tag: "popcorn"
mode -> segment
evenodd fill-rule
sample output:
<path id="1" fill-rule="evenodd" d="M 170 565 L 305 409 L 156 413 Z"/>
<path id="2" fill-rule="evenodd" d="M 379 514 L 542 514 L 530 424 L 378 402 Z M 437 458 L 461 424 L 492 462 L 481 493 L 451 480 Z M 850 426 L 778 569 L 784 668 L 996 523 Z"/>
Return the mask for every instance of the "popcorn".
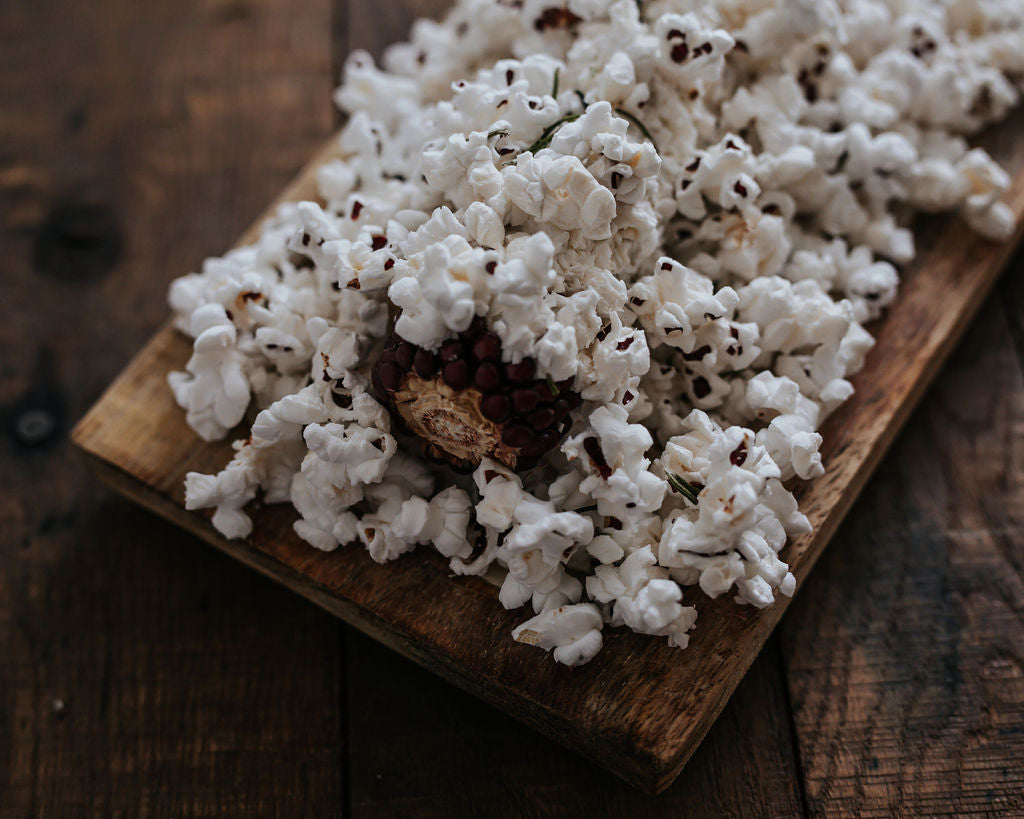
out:
<path id="1" fill-rule="evenodd" d="M 603 643 L 601 633 L 603 623 L 599 610 L 593 604 L 577 604 L 547 610 L 523 623 L 512 632 L 513 639 L 524 644 L 537 646 L 547 651 L 553 650 L 555 660 L 571 667 L 589 662 L 598 653 Z"/>
<path id="2" fill-rule="evenodd" d="M 293 504 L 296 534 L 321 551 L 356 544 L 382 563 L 425 545 L 447 558 L 452 574 L 493 578 L 505 608 L 531 605 L 536 616 L 513 631 L 514 640 L 541 646 L 569 666 L 589 661 L 600 648 L 604 624 L 662 637 L 685 648 L 702 596 L 733 595 L 738 603 L 764 607 L 796 590 L 782 549 L 811 528 L 788 486 L 823 475 L 821 424 L 848 396 L 873 342 L 865 327 L 898 297 L 899 268 L 915 256 L 909 217 L 915 211 L 959 210 L 971 228 L 996 239 L 1014 231 L 1006 172 L 966 138 L 1016 105 L 1024 72 L 1024 10 L 1013 2 L 824 2 L 668 4 L 662 0 L 569 0 L 568 5 L 459 0 L 444 22 L 416 21 L 409 42 L 390 47 L 379 65 L 361 50 L 350 55 L 336 100 L 347 116 L 336 158 L 318 170 L 319 201 L 281 205 L 253 245 L 231 251 L 170 285 L 175 326 L 194 340 L 191 359 L 167 380 L 190 425 L 204 441 L 224 438 L 253 405 L 256 419 L 222 472 L 186 477 L 186 508 L 213 508 L 213 526 L 228 538 L 251 534 L 250 501 Z M 439 460 L 455 468 L 440 474 L 427 465 Z"/>

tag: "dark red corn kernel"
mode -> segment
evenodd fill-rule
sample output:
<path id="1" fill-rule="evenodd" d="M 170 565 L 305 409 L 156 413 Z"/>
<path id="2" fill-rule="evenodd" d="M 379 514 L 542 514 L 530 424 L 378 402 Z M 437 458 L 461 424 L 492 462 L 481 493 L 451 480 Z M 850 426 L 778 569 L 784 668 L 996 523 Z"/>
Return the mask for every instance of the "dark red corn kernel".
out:
<path id="1" fill-rule="evenodd" d="M 546 452 L 549 448 L 538 438 L 533 441 L 523 446 L 520 450 L 520 455 L 530 457 L 538 457 Z M 517 466 L 519 465 L 518 458 L 517 460 Z"/>
<path id="2" fill-rule="evenodd" d="M 672 47 L 670 54 L 672 60 L 677 63 L 681 63 L 685 61 L 689 55 L 689 48 L 685 42 L 680 42 Z"/>
<path id="3" fill-rule="evenodd" d="M 563 8 L 552 7 L 543 10 L 539 18 L 534 21 L 534 27 L 538 32 L 542 32 L 548 29 L 567 29 L 582 21 L 582 19 L 567 8 Z"/>
<path id="4" fill-rule="evenodd" d="M 393 391 L 397 390 L 401 382 L 402 374 L 401 370 L 395 363 L 389 362 L 382 362 L 378 370 L 380 381 L 386 390 Z"/>
<path id="5" fill-rule="evenodd" d="M 385 261 L 383 266 L 385 270 L 389 270 L 393 268 L 395 262 L 393 258 L 389 258 Z"/>
<path id="6" fill-rule="evenodd" d="M 700 165 L 701 159 L 698 155 L 689 165 L 688 164 L 685 168 L 686 171 L 692 173 L 697 171 Z"/>
<path id="7" fill-rule="evenodd" d="M 488 275 L 492 275 L 495 273 L 497 262 L 492 260 L 493 261 L 488 261 L 485 265 L 485 270 Z M 501 151 L 498 152 L 501 153 Z"/>
<path id="8" fill-rule="evenodd" d="M 454 389 L 465 389 L 469 384 L 470 373 L 468 365 L 465 361 L 457 360 L 445 364 L 442 372 L 442 376 L 446 384 Z"/>
<path id="9" fill-rule="evenodd" d="M 623 396 L 622 403 L 624 406 L 629 404 L 633 399 L 635 397 L 633 393 L 627 390 Z"/>
<path id="10" fill-rule="evenodd" d="M 550 408 L 543 408 L 534 412 L 528 416 L 528 423 L 532 426 L 534 430 L 541 431 L 546 429 L 552 425 L 555 421 L 555 412 Z"/>
<path id="11" fill-rule="evenodd" d="M 582 397 L 577 393 L 569 393 L 566 398 L 570 406 L 570 409 L 575 409 L 579 407 L 582 403 Z"/>
<path id="12" fill-rule="evenodd" d="M 712 352 L 712 348 L 708 345 L 704 345 L 689 353 L 683 353 L 682 356 L 685 361 L 698 361 L 704 358 L 708 354 Z"/>
<path id="13" fill-rule="evenodd" d="M 531 470 L 537 467 L 539 463 L 539 459 L 536 457 L 525 457 L 521 456 L 517 459 L 516 470 L 519 472 L 523 472 Z"/>
<path id="14" fill-rule="evenodd" d="M 661 264 L 661 269 L 665 271 L 669 271 L 673 270 L 673 264 L 670 262 L 665 262 Z"/>
<path id="15" fill-rule="evenodd" d="M 475 338 L 486 331 L 486 320 L 481 316 L 475 316 L 471 322 L 470 326 L 464 331 L 460 333 L 460 338 L 466 340 Z"/>
<path id="16" fill-rule="evenodd" d="M 574 385 L 575 377 L 571 377 L 566 379 L 556 382 L 559 392 L 563 392 L 570 391 Z"/>
<path id="17" fill-rule="evenodd" d="M 558 427 L 558 436 L 561 437 L 566 435 L 569 431 L 572 425 L 572 419 L 567 417 L 561 421 Z"/>
<path id="18" fill-rule="evenodd" d="M 550 450 L 557 444 L 559 437 L 555 431 L 549 429 L 540 434 L 533 442 L 525 446 L 521 450 L 521 454 L 528 456 L 539 456 Z M 516 465 L 522 467 L 521 463 Z"/>
<path id="19" fill-rule="evenodd" d="M 340 408 L 347 409 L 351 408 L 352 404 L 352 397 L 349 395 L 332 390 L 330 394 L 334 404 Z"/>
<path id="20" fill-rule="evenodd" d="M 403 370 L 408 370 L 412 367 L 414 359 L 416 353 L 416 349 L 413 345 L 406 341 L 402 341 L 395 351 L 395 361 L 401 366 Z"/>
<path id="21" fill-rule="evenodd" d="M 555 400 L 556 396 L 552 391 L 550 384 L 546 382 L 541 382 L 534 387 L 533 389 L 537 396 L 538 404 L 550 404 Z"/>
<path id="22" fill-rule="evenodd" d="M 556 431 L 552 429 L 545 430 L 539 437 L 538 440 L 544 444 L 546 450 L 552 448 L 558 443 L 560 436 Z"/>
<path id="23" fill-rule="evenodd" d="M 702 399 L 711 393 L 711 387 L 706 378 L 702 376 L 699 376 L 692 381 L 694 394 L 697 399 Z"/>
<path id="24" fill-rule="evenodd" d="M 477 369 L 474 378 L 475 385 L 482 390 L 489 391 L 498 387 L 501 382 L 501 375 L 499 367 L 495 364 L 491 362 L 483 362 Z"/>
<path id="25" fill-rule="evenodd" d="M 507 396 L 503 395 L 489 395 L 480 400 L 480 410 L 484 417 L 490 420 L 498 423 L 502 422 L 508 418 L 510 413 L 510 402 Z"/>
<path id="26" fill-rule="evenodd" d="M 360 201 L 356 200 L 353 204 L 351 211 L 351 220 L 358 220 L 360 214 L 363 207 L 363 205 Z"/>
<path id="27" fill-rule="evenodd" d="M 525 388 L 512 391 L 512 406 L 517 413 L 524 414 L 531 412 L 536 408 L 538 402 L 538 398 L 536 390 L 528 388 Z"/>
<path id="28" fill-rule="evenodd" d="M 463 348 L 461 342 L 454 340 L 449 340 L 442 344 L 440 350 L 440 358 L 442 362 L 447 363 L 455 361 L 463 357 Z"/>
<path id="29" fill-rule="evenodd" d="M 592 463 L 602 478 L 607 479 L 612 474 L 612 470 L 607 462 L 597 437 L 591 436 L 584 439 L 583 444 L 584 449 L 591 459 Z"/>
<path id="30" fill-rule="evenodd" d="M 387 244 L 387 240 L 386 236 L 382 235 L 376 235 L 372 237 L 371 248 L 375 251 L 383 248 Z"/>
<path id="31" fill-rule="evenodd" d="M 563 398 L 559 398 L 554 404 L 552 408 L 555 415 L 556 423 L 561 421 L 570 413 L 570 406 L 568 401 Z"/>
<path id="32" fill-rule="evenodd" d="M 630 336 L 617 343 L 616 348 L 619 351 L 625 351 L 633 344 L 635 340 L 635 336 Z"/>
<path id="33" fill-rule="evenodd" d="M 502 441 L 509 446 L 514 447 L 522 447 L 533 442 L 535 437 L 533 431 L 526 426 L 521 424 L 513 424 L 502 431 Z"/>
<path id="34" fill-rule="evenodd" d="M 435 355 L 426 349 L 420 349 L 415 352 L 413 364 L 416 373 L 423 379 L 427 379 L 433 376 L 436 371 L 437 364 Z"/>
<path id="35" fill-rule="evenodd" d="M 686 40 L 686 35 L 678 29 L 671 29 L 666 36 L 666 39 L 671 40 L 677 39 L 682 40 Z"/>
<path id="36" fill-rule="evenodd" d="M 506 367 L 506 375 L 511 381 L 520 383 L 533 380 L 535 372 L 535 362 L 528 358 L 516 364 L 508 364 Z"/>
<path id="37" fill-rule="evenodd" d="M 730 463 L 733 465 L 738 467 L 743 465 L 747 458 L 747 449 L 745 441 L 741 441 L 737 448 L 730 453 Z"/>
<path id="38" fill-rule="evenodd" d="M 388 348 L 383 351 L 380 359 L 381 363 L 395 363 L 397 359 L 396 349 L 392 348 Z"/>
<path id="39" fill-rule="evenodd" d="M 501 356 L 501 342 L 497 335 L 489 332 L 482 335 L 474 342 L 472 350 L 474 356 L 481 361 L 499 361 Z"/>

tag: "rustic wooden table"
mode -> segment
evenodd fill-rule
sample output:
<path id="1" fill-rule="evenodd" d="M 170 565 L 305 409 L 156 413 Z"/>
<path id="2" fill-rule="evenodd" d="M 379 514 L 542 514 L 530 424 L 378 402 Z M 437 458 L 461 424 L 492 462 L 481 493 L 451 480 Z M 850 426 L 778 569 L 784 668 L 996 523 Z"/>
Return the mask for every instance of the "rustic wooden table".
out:
<path id="1" fill-rule="evenodd" d="M 386 14 L 369 0 L 106 0 L 101 5 L 52 0 L 0 0 L 0 421 L 0 816 L 77 815 L 630 816 L 1024 814 L 1024 291 L 1018 259 L 939 378 L 722 716 L 675 786 L 659 798 L 645 796 L 368 640 L 297 597 L 96 485 L 72 456 L 67 430 L 165 317 L 168 280 L 227 247 L 338 124 L 328 102 L 344 54 L 358 46 L 375 52 L 404 33 L 412 16 L 438 11 L 435 0 L 389 1 Z"/>

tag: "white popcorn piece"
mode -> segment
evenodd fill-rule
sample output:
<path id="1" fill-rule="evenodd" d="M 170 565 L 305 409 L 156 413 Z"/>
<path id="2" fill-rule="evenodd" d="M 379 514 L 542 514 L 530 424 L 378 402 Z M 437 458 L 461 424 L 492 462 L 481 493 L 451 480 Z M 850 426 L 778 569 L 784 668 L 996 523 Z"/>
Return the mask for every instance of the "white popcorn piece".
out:
<path id="1" fill-rule="evenodd" d="M 246 504 L 291 502 L 297 535 L 322 551 L 358 543 L 380 563 L 427 544 L 448 560 L 453 575 L 482 575 L 498 583 L 505 607 L 531 606 L 537 615 L 514 633 L 573 666 L 599 651 L 604 622 L 686 645 L 697 614 L 683 594 L 734 595 L 737 602 L 762 607 L 796 589 L 781 550 L 810 529 L 786 483 L 823 474 L 821 424 L 849 395 L 874 341 L 862 324 L 879 319 L 899 293 L 899 269 L 914 259 L 912 212 L 953 210 L 985 237 L 1008 237 L 1018 221 L 1004 201 L 1010 177 L 967 136 L 1003 117 L 1024 90 L 1024 8 L 1017 2 L 824 2 L 667 4 L 661 0 L 569 0 L 567 5 L 458 0 L 444 21 L 417 20 L 407 42 L 389 47 L 379 65 L 364 51 L 350 55 L 336 100 L 346 115 L 337 158 L 318 169 L 319 202 L 282 204 L 253 244 L 210 260 L 169 287 L 175 326 L 194 340 L 191 359 L 167 380 L 190 425 L 203 440 L 221 439 L 253 410 L 255 419 L 222 472 L 186 478 L 186 507 L 215 509 L 212 524 L 227 537 L 246 537 L 253 531 Z M 501 340 L 503 365 L 532 359 L 538 377 L 573 392 L 565 439 L 532 470 L 517 474 L 486 457 L 470 476 L 435 473 L 376 398 L 370 374 L 391 332 L 429 352 L 480 321 Z"/>
<path id="2" fill-rule="evenodd" d="M 539 647 L 547 651 L 553 651 L 554 660 L 571 667 L 584 664 L 592 659 L 601 648 L 603 643 L 601 632 L 603 621 L 599 610 L 593 604 L 577 604 L 547 610 L 521 624 L 512 633 L 513 639 L 518 642 Z"/>

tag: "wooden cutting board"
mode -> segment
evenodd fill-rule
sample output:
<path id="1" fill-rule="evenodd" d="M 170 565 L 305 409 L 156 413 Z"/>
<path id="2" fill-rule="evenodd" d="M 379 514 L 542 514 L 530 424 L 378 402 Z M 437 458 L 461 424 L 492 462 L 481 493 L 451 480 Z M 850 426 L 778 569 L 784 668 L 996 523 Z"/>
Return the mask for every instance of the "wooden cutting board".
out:
<path id="1" fill-rule="evenodd" d="M 185 472 L 217 472 L 232 455 L 230 443 L 205 444 L 190 431 L 165 382 L 168 371 L 185 367 L 192 343 L 167 325 L 147 344 L 76 427 L 73 437 L 91 467 L 116 489 L 292 589 L 399 652 L 650 792 L 658 792 L 673 781 L 710 727 L 787 607 L 786 597 L 764 611 L 737 606 L 727 598 L 710 601 L 696 588 L 686 591 L 685 601 L 697 605 L 699 618 L 688 650 L 671 649 L 664 640 L 606 628 L 604 650 L 589 664 L 573 670 L 556 664 L 545 652 L 511 641 L 510 631 L 529 614 L 503 610 L 494 587 L 478 578 L 450 576 L 445 561 L 426 547 L 382 567 L 356 546 L 325 554 L 303 543 L 290 528 L 296 514 L 285 505 L 256 510 L 254 534 L 245 541 L 226 541 L 211 527 L 208 514 L 183 510 Z M 854 382 L 858 392 L 825 424 L 825 476 L 796 492 L 815 532 L 791 543 L 783 553 L 801 585 L 890 443 L 990 289 L 1024 231 L 1024 116 L 1019 114 L 981 140 L 1014 177 L 1007 201 L 1018 217 L 1014 240 L 995 244 L 977 237 L 958 218 L 926 218 L 917 225 L 918 259 L 905 273 L 900 295 L 877 330 L 877 344 Z M 315 196 L 315 168 L 335 154 L 334 139 L 280 196 L 278 202 Z M 257 224 L 239 242 L 252 240 Z"/>

